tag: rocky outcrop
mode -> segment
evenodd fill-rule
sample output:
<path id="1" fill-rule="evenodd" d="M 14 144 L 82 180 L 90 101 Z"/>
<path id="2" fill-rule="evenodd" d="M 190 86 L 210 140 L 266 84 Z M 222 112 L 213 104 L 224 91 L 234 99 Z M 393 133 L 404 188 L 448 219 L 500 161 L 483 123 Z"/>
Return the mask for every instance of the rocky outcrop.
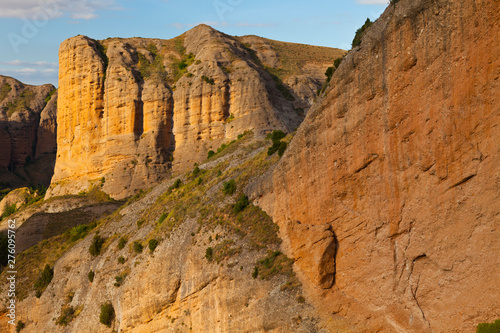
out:
<path id="1" fill-rule="evenodd" d="M 25 187 L 23 188 L 19 188 L 14 190 L 10 192 L 4 197 L 2 199 L 0 202 L 0 216 L 4 214 L 4 213 L 10 206 L 14 205 L 16 209 L 20 208 L 23 203 L 24 205 L 31 194 L 29 189 Z"/>
<path id="2" fill-rule="evenodd" d="M 328 290 L 324 290 L 322 261 L 296 265 L 308 287 L 308 297 L 333 321 L 340 314 L 362 330 L 371 331 L 423 332 L 472 331 L 479 322 L 492 321 L 500 317 L 499 278 L 491 269 L 499 265 L 499 194 L 500 90 L 500 43 L 499 36 L 500 18 L 498 2 L 491 0 L 478 2 L 401 0 L 389 7 L 364 36 L 361 45 L 350 52 L 335 73 L 325 97 L 311 109 L 274 173 L 274 194 L 261 198 L 279 226 L 291 257 L 301 257 L 300 246 L 305 241 L 286 228 L 290 221 L 298 221 L 311 228 L 330 225 L 338 241 L 335 263 L 335 285 Z M 312 244 L 312 252 L 327 252 L 328 246 Z"/>
<path id="3" fill-rule="evenodd" d="M 0 76 L 0 137 L 1 141 L 0 152 L 0 181 L 7 187 L 17 187 L 32 184 L 49 186 L 50 180 L 55 159 L 56 143 L 56 120 L 57 109 L 56 105 L 57 95 L 54 95 L 55 87 L 49 84 L 38 86 L 26 85 L 10 77 Z M 40 174 L 37 170 L 49 170 L 44 174 Z M 35 168 L 29 167 L 36 164 Z"/>
<path id="4" fill-rule="evenodd" d="M 296 94 L 283 83 L 281 78 L 267 71 L 280 68 L 279 62 L 272 67 L 261 64 L 258 51 L 251 50 L 252 44 L 221 33 L 205 25 L 201 25 L 172 40 L 144 39 L 138 38 L 97 41 L 81 36 L 70 38 L 61 44 L 60 55 L 58 134 L 58 154 L 54 176 L 47 196 L 78 192 L 88 189 L 97 181 L 105 179 L 104 191 L 116 198 L 126 197 L 138 190 L 152 185 L 172 173 L 184 172 L 205 159 L 209 150 L 216 150 L 221 144 L 232 140 L 245 131 L 252 130 L 258 137 L 274 129 L 289 131 L 297 128 L 313 98 L 305 93 Z M 324 76 L 324 71 L 342 51 L 334 49 L 323 48 L 324 57 L 319 60 L 302 62 L 292 68 L 304 77 L 308 73 L 316 78 Z M 285 58 L 288 53 L 275 49 L 273 55 Z M 312 80 L 320 87 L 322 82 Z M 309 46 L 301 46 L 306 52 Z"/>

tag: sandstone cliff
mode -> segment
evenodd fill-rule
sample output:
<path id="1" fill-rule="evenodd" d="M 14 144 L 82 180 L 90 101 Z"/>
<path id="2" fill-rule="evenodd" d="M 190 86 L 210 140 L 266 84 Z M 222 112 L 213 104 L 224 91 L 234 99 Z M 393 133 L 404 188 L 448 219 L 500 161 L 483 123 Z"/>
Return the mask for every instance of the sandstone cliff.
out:
<path id="1" fill-rule="evenodd" d="M 10 77 L 0 76 L 0 181 L 4 185 L 0 187 L 14 188 L 31 184 L 48 186 L 53 173 L 56 147 L 56 119 L 57 109 L 56 105 L 57 97 L 55 87 L 49 84 L 38 86 L 26 85 Z"/>
<path id="2" fill-rule="evenodd" d="M 334 75 L 324 98 L 311 109 L 273 175 L 274 193 L 255 196 L 279 224 L 287 254 L 294 259 L 309 297 L 333 324 L 339 318 L 348 318 L 360 331 L 431 332 L 471 332 L 479 322 L 492 321 L 500 317 L 500 278 L 495 269 L 500 263 L 499 177 L 500 107 L 500 7 L 498 1 L 488 0 L 479 2 L 402 0 L 389 7 L 364 36 L 361 45 L 350 52 Z M 310 246 L 309 255 L 303 253 L 304 246 Z"/>
<path id="3" fill-rule="evenodd" d="M 103 190 L 116 198 L 126 197 L 138 190 L 153 185 L 173 172 L 182 172 L 205 159 L 209 150 L 217 150 L 222 143 L 230 141 L 247 130 L 253 130 L 258 137 L 274 128 L 289 131 L 297 128 L 314 99 L 314 95 L 323 82 L 325 69 L 332 64 L 333 60 L 343 54 L 341 50 L 282 43 L 255 37 L 244 37 L 240 39 L 223 34 L 205 25 L 201 25 L 172 40 L 132 38 L 128 39 L 112 38 L 99 42 L 83 36 L 70 38 L 61 44 L 60 51 L 58 134 L 58 155 L 52 184 L 47 196 L 78 192 L 87 189 L 101 179 L 105 179 Z M 321 56 L 313 61 L 312 53 L 321 48 Z M 298 56 L 288 51 L 301 48 Z M 293 84 L 287 86 L 282 80 L 292 80 Z M 263 54 L 276 60 L 271 64 Z M 267 52 L 260 51 L 265 43 Z"/>

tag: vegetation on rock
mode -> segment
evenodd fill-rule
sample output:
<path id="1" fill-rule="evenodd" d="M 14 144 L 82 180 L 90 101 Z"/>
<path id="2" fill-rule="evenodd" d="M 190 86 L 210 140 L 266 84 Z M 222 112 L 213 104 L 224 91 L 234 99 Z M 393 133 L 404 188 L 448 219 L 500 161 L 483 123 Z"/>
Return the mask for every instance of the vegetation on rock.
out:
<path id="1" fill-rule="evenodd" d="M 490 323 L 482 323 L 478 324 L 476 331 L 476 333 L 499 333 L 500 331 L 500 319 L 498 319 L 494 321 L 496 322 Z"/>
<path id="2" fill-rule="evenodd" d="M 352 46 L 353 48 L 360 45 L 363 36 L 368 29 L 373 23 L 368 17 L 362 27 L 357 30 L 354 38 L 352 42 Z"/>
<path id="3" fill-rule="evenodd" d="M 36 296 L 39 298 L 45 290 L 52 280 L 54 273 L 53 268 L 52 268 L 47 264 L 44 269 L 41 273 L 40 276 L 36 282 L 35 281 L 34 287 L 36 292 Z"/>
<path id="4" fill-rule="evenodd" d="M 110 327 L 115 317 L 115 311 L 113 306 L 111 302 L 109 300 L 108 302 L 101 304 L 101 310 L 99 318 L 100 323 L 101 323 L 109 327 Z"/>
<path id="5" fill-rule="evenodd" d="M 102 247 L 106 240 L 99 235 L 95 235 L 89 248 L 89 251 L 92 256 L 96 256 L 100 255 Z"/>

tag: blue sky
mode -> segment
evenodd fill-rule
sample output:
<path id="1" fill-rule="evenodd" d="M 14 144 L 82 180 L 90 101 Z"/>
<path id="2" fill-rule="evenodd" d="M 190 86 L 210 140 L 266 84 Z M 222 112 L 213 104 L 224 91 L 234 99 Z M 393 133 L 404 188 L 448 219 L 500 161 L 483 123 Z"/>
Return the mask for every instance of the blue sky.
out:
<path id="1" fill-rule="evenodd" d="M 0 0 L 0 74 L 14 77 L 25 83 L 32 84 L 52 83 L 57 86 L 58 56 L 59 44 L 67 38 L 80 34 L 96 39 L 104 39 L 108 37 L 146 37 L 170 39 L 201 23 L 205 23 L 227 34 L 240 36 L 252 34 L 276 40 L 349 49 L 355 31 L 363 24 L 367 17 L 373 20 L 379 17 L 387 6 L 388 0 L 333 0 L 327 1 L 311 0 L 307 1 L 289 0 L 194 0 L 188 1 L 172 0 Z"/>

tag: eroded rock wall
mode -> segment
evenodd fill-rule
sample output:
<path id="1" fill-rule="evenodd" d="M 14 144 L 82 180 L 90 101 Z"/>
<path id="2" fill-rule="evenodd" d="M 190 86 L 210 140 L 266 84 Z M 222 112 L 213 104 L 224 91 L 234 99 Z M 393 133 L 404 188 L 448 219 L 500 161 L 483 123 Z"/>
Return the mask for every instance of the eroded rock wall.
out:
<path id="1" fill-rule="evenodd" d="M 311 109 L 274 173 L 274 193 L 260 199 L 279 225 L 288 255 L 298 260 L 296 265 L 318 308 L 332 318 L 332 313 L 351 319 L 359 328 L 368 330 L 426 332 L 473 331 L 478 322 L 492 321 L 500 317 L 500 279 L 493 268 L 499 266 L 500 236 L 499 203 L 500 81 L 500 8 L 497 1 L 401 1 L 391 5 L 367 32 L 360 46 L 350 52 L 334 75 L 325 97 Z M 332 230 L 338 243 L 333 252 L 320 241 L 310 252 L 319 251 L 317 258 L 330 254 L 329 261 L 335 264 L 334 286 L 324 284 L 332 270 L 321 261 L 304 260 L 300 251 L 304 238 L 317 239 L 317 233 L 303 233 L 304 225 Z"/>
<path id="2" fill-rule="evenodd" d="M 14 188 L 31 184 L 48 186 L 49 185 L 55 158 L 56 144 L 56 134 L 57 94 L 54 86 L 47 84 L 39 86 L 26 85 L 10 77 L 0 76 L 0 181 L 3 188 Z M 31 169 L 45 170 L 45 172 L 41 173 Z M 36 168 L 30 167 L 37 163 Z"/>
<path id="3" fill-rule="evenodd" d="M 169 175 L 186 171 L 206 159 L 208 150 L 216 150 L 225 142 L 229 142 L 245 131 L 254 131 L 258 138 L 275 129 L 291 131 L 298 127 L 306 110 L 310 106 L 312 97 L 295 94 L 291 86 L 287 87 L 261 64 L 254 53 L 238 39 L 224 34 L 205 25 L 201 25 L 172 40 L 132 38 L 128 39 L 113 38 L 102 41 L 95 41 L 84 36 L 70 38 L 61 44 L 60 53 L 58 136 L 58 154 L 54 177 L 47 196 L 79 192 L 102 182 L 104 191 L 116 198 L 122 198 L 148 187 Z M 317 65 L 314 60 L 301 64 L 306 70 L 299 73 L 314 76 L 317 84 L 326 67 L 343 51 L 324 48 L 325 60 Z M 301 45 L 306 51 L 309 46 Z"/>

